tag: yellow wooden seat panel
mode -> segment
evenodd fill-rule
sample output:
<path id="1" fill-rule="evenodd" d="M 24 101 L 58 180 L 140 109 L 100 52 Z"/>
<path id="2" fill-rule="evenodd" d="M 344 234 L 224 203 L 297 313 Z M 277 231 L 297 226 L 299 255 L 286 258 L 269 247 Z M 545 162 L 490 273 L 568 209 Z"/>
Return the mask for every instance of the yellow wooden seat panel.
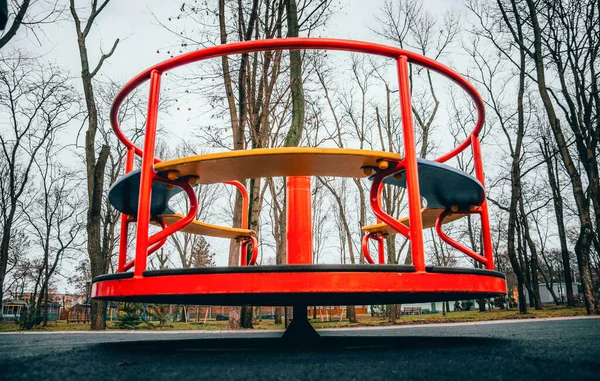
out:
<path id="1" fill-rule="evenodd" d="M 426 207 L 421 210 L 423 229 L 434 227 L 436 223 L 437 217 L 445 210 L 440 208 L 433 208 L 431 209 Z M 376 233 L 398 234 L 395 230 L 384 223 L 382 223 L 362 227 L 363 232 Z M 465 214 L 458 213 L 449 215 L 445 218 L 443 222 L 446 223 L 454 221 L 467 215 Z M 408 227 L 410 227 L 408 215 L 398 220 L 399 222 Z"/>
<path id="2" fill-rule="evenodd" d="M 254 236 L 255 232 L 251 230 L 227 227 L 214 225 L 195 220 L 194 221 L 179 231 L 193 234 L 216 237 L 233 239 L 241 237 L 247 237 Z M 175 214 L 161 215 L 160 218 L 164 220 L 167 225 L 171 225 L 184 218 L 183 215 L 177 213 Z M 158 225 L 157 221 L 152 224 Z"/>
<path id="3" fill-rule="evenodd" d="M 398 153 L 352 149 L 292 147 L 259 149 L 241 150 L 195 156 L 166 161 L 156 164 L 154 169 L 158 172 L 179 171 L 178 176 L 199 176 L 198 183 L 203 184 L 212 184 L 226 181 L 265 177 L 294 176 L 330 176 L 356 178 L 366 177 L 361 168 L 365 166 L 377 166 L 380 160 L 400 161 L 402 157 Z"/>

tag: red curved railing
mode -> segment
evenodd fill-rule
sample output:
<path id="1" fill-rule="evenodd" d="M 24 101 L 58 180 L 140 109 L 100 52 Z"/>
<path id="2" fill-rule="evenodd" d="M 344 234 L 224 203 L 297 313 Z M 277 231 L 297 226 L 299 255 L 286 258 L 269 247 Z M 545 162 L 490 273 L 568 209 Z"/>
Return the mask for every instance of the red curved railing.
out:
<path id="1" fill-rule="evenodd" d="M 437 162 L 445 162 L 472 145 L 475 164 L 476 177 L 484 185 L 483 171 L 478 137 L 483 127 L 485 116 L 484 103 L 476 89 L 458 73 L 444 65 L 421 55 L 395 47 L 350 40 L 311 38 L 286 38 L 277 39 L 247 41 L 215 46 L 177 56 L 162 62 L 140 73 L 125 85 L 116 96 L 110 111 L 111 124 L 118 138 L 128 149 L 130 154 L 136 154 L 142 157 L 139 210 L 138 215 L 138 233 L 136 245 L 136 262 L 134 272 L 135 276 L 141 276 L 146 267 L 145 261 L 149 245 L 156 242 L 164 235 L 160 232 L 149 238 L 145 222 L 149 222 L 149 199 L 152 181 L 159 179 L 152 169 L 154 164 L 160 162 L 154 155 L 160 81 L 162 73 L 187 64 L 228 55 L 270 50 L 339 50 L 371 54 L 395 59 L 397 64 L 405 154 L 402 160 L 392 164 L 392 168 L 388 169 L 388 163 L 381 163 L 371 189 L 371 207 L 378 218 L 411 240 L 413 261 L 416 271 L 425 271 L 423 234 L 422 233 L 421 207 L 411 106 L 408 64 L 410 63 L 425 67 L 448 78 L 465 90 L 474 101 L 478 114 L 477 121 L 471 134 L 460 144 L 449 152 L 436 159 Z M 150 81 L 150 92 L 148 104 L 148 115 L 144 145 L 145 151 L 133 144 L 123 133 L 118 122 L 118 110 L 125 98 L 137 87 L 148 80 Z M 410 229 L 401 224 L 381 209 L 378 192 L 383 178 L 405 170 L 408 198 Z M 493 269 L 493 262 L 487 205 L 485 201 L 481 208 L 482 224 L 484 235 L 484 262 L 487 269 Z M 171 226 L 180 229 L 192 221 L 187 218 Z M 456 242 L 444 235 L 442 239 L 457 248 Z M 253 243 L 253 258 L 256 247 L 255 242 L 247 239 L 242 246 Z M 186 190 L 189 185 L 183 183 L 182 187 Z"/>
<path id="2" fill-rule="evenodd" d="M 143 151 L 129 140 L 120 129 L 118 121 L 118 109 L 127 96 L 137 87 L 150 79 L 151 73 L 155 70 L 162 73 L 187 64 L 226 55 L 247 53 L 266 50 L 340 50 L 377 55 L 396 59 L 401 56 L 407 57 L 409 62 L 425 67 L 450 79 L 466 91 L 472 98 L 477 108 L 478 118 L 471 135 L 451 151 L 435 160 L 439 162 L 444 162 L 452 158 L 465 149 L 471 144 L 471 136 L 478 136 L 482 129 L 485 117 L 485 110 L 483 100 L 475 88 L 456 71 L 436 61 L 416 53 L 399 48 L 359 41 L 322 38 L 285 38 L 275 39 L 247 41 L 215 46 L 177 56 L 153 66 L 139 74 L 127 83 L 119 92 L 113 102 L 110 112 L 111 124 L 117 136 L 126 147 L 132 147 L 137 155 L 141 156 Z M 155 158 L 157 164 L 161 159 Z"/>

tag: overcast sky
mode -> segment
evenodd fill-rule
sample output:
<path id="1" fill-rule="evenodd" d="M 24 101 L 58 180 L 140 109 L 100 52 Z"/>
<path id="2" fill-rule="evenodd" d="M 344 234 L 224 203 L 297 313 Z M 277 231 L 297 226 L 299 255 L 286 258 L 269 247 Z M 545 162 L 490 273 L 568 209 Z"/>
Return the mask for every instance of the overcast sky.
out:
<path id="1" fill-rule="evenodd" d="M 116 38 L 120 38 L 121 42 L 113 57 L 105 64 L 102 73 L 117 81 L 126 81 L 139 72 L 156 63 L 168 58 L 165 49 L 177 43 L 177 38 L 158 24 L 155 16 L 162 22 L 166 23 L 169 16 L 177 15 L 181 1 L 147 0 L 113 0 L 99 16 L 88 40 L 88 47 L 91 60 L 96 61 L 100 53 L 97 47 L 99 43 L 107 52 Z M 31 33 L 26 35 L 22 29 L 16 39 L 11 42 L 14 46 L 45 55 L 49 60 L 53 60 L 68 68 L 75 75 L 79 74 L 80 67 L 74 25 L 69 17 L 66 21 L 44 26 L 44 36 L 40 35 L 41 45 Z M 368 29 L 377 21 L 375 17 L 381 6 L 382 0 L 344 0 L 341 12 L 336 12 L 321 37 L 346 38 L 370 41 L 381 40 Z M 440 12 L 452 8 L 462 12 L 462 0 L 424 0 L 424 7 L 434 13 Z M 218 0 L 208 0 L 215 3 L 215 8 Z M 157 49 L 163 53 L 157 54 Z M 85 0 L 77 2 L 83 4 Z"/>

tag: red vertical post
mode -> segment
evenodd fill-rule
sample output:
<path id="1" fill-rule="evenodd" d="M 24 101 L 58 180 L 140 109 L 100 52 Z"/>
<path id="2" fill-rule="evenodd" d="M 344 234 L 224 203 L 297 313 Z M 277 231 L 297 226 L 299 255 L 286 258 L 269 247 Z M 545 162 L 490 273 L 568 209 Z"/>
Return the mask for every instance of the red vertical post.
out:
<path id="1" fill-rule="evenodd" d="M 481 218 L 482 230 L 483 248 L 484 256 L 487 260 L 486 265 L 486 269 L 490 270 L 494 270 L 494 263 L 492 243 L 490 227 L 489 213 L 487 203 L 487 197 L 481 205 Z M 485 188 L 485 177 L 483 168 L 481 150 L 478 136 L 472 135 L 471 142 L 473 153 L 476 177 Z"/>
<path id="2" fill-rule="evenodd" d="M 128 233 L 129 217 L 125 214 L 121 214 L 121 219 L 119 252 L 118 267 L 118 272 L 123 272 L 126 270 L 124 268 L 126 263 L 127 257 L 127 243 Z M 129 173 L 133 170 L 134 158 L 134 154 L 135 152 L 133 147 L 129 147 L 127 152 L 125 174 Z"/>
<path id="3" fill-rule="evenodd" d="M 383 236 L 379 237 L 378 237 L 377 241 L 378 245 L 378 258 L 379 264 L 385 264 L 384 247 L 385 237 Z"/>
<path id="4" fill-rule="evenodd" d="M 379 264 L 385 264 L 384 247 L 384 242 L 385 238 L 383 237 L 379 237 L 377 238 L 378 248 L 378 258 Z M 377 201 L 379 205 L 382 205 L 382 192 L 384 187 L 384 183 L 381 183 L 378 189 L 377 197 Z M 378 224 L 382 222 L 380 218 L 378 216 L 376 220 Z"/>
<path id="5" fill-rule="evenodd" d="M 311 188 L 310 183 L 312 179 L 308 176 L 291 176 L 286 178 L 286 196 L 287 262 L 289 264 L 312 264 L 312 225 Z"/>
<path id="6" fill-rule="evenodd" d="M 407 56 L 398 56 L 397 63 L 402 123 L 404 139 L 404 148 L 405 154 L 404 161 L 406 172 L 406 184 L 408 196 L 411 253 L 414 267 L 417 272 L 425 272 L 424 249 L 421 210 L 421 199 L 419 187 L 418 171 L 412 114 L 408 61 Z"/>
<path id="7" fill-rule="evenodd" d="M 155 175 L 153 165 L 154 157 L 156 132 L 158 112 L 161 73 L 156 70 L 152 70 L 150 78 L 150 86 L 148 104 L 147 122 L 142 156 L 140 186 L 137 222 L 136 252 L 135 259 L 134 277 L 142 277 L 145 270 L 148 250 L 149 233 L 151 198 L 152 185 Z"/>
<path id="8" fill-rule="evenodd" d="M 381 183 L 378 188 L 377 195 L 377 201 L 379 205 L 382 205 L 382 194 L 384 187 L 384 183 Z M 378 217 L 376 218 L 377 224 L 378 224 L 382 222 L 382 220 Z"/>

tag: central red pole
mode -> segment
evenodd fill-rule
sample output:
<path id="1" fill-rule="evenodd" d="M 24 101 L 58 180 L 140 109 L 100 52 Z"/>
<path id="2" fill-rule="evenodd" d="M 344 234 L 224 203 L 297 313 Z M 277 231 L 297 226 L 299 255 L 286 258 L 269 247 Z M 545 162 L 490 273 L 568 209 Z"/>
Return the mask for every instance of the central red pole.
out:
<path id="1" fill-rule="evenodd" d="M 287 195 L 286 199 L 287 243 L 287 264 L 312 264 L 312 222 L 311 189 L 310 183 L 311 179 L 309 176 L 291 176 L 286 178 L 286 189 Z"/>

